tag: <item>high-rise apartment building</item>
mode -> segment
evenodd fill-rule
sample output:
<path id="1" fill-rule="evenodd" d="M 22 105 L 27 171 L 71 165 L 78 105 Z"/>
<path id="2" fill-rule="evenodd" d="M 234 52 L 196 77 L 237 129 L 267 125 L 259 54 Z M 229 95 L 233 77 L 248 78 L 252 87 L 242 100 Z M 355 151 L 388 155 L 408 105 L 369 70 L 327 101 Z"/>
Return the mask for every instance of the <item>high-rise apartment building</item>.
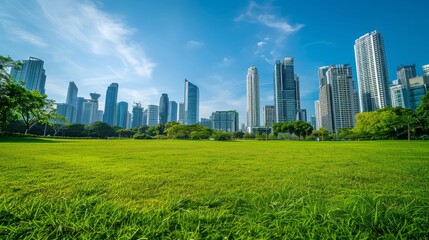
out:
<path id="1" fill-rule="evenodd" d="M 331 111 L 332 109 L 333 130 L 336 131 L 340 129 L 353 128 L 355 124 L 355 115 L 358 113 L 359 109 L 355 102 L 357 94 L 352 76 L 352 71 L 351 67 L 347 64 L 342 64 L 340 65 L 332 66 L 328 69 L 326 73 L 327 83 L 331 90 L 331 105 L 332 103 Z"/>
<path id="2" fill-rule="evenodd" d="M 118 102 L 117 106 L 116 117 L 116 126 L 120 127 L 121 128 L 127 128 L 128 114 L 128 103 L 126 102 L 120 101 L 122 102 Z"/>
<path id="3" fill-rule="evenodd" d="M 428 76 L 429 78 L 429 64 L 424 65 L 422 67 L 423 71 L 423 75 L 426 76 Z"/>
<path id="4" fill-rule="evenodd" d="M 319 91 L 319 100 L 315 103 L 316 113 L 317 129 L 324 128 L 331 132 L 334 131 L 333 121 L 332 108 L 332 100 L 331 87 L 327 80 L 327 72 L 330 68 L 330 66 L 324 66 L 319 68 L 318 72 L 319 74 L 319 84 L 320 82 Z"/>
<path id="5" fill-rule="evenodd" d="M 199 119 L 199 88 L 195 85 L 185 79 L 184 103 L 184 124 L 188 125 L 197 124 Z"/>
<path id="6" fill-rule="evenodd" d="M 239 131 L 239 117 L 238 112 L 234 111 L 215 111 L 217 112 L 213 112 L 211 117 L 213 124 L 213 129 L 215 130 L 227 132 L 234 132 Z"/>
<path id="7" fill-rule="evenodd" d="M 164 93 L 163 93 L 160 98 L 159 107 L 159 122 L 160 124 L 164 124 L 167 123 L 168 119 L 169 107 L 169 99 L 168 94 Z"/>
<path id="8" fill-rule="evenodd" d="M 201 120 L 200 125 L 205 127 L 212 128 L 213 128 L 213 123 L 211 119 L 203 118 L 201 118 Z"/>
<path id="9" fill-rule="evenodd" d="M 183 103 L 179 103 L 179 114 L 178 121 L 180 124 L 184 124 L 185 122 L 185 104 Z"/>
<path id="10" fill-rule="evenodd" d="M 132 125 L 131 123 L 132 128 L 137 128 L 141 126 L 146 124 L 146 122 L 143 122 L 143 108 L 140 103 L 135 103 L 132 110 Z"/>
<path id="11" fill-rule="evenodd" d="M 148 105 L 147 108 L 147 125 L 150 126 L 156 126 L 159 122 L 159 107 L 155 105 Z"/>
<path id="12" fill-rule="evenodd" d="M 278 59 L 274 66 L 274 100 L 276 111 L 276 122 L 287 122 L 294 121 L 296 118 L 298 101 L 296 91 L 297 93 L 297 83 L 294 72 L 294 58 L 287 57 L 281 63 Z"/>
<path id="13" fill-rule="evenodd" d="M 38 90 L 41 94 L 45 94 L 45 89 L 46 77 L 45 70 L 43 67 L 44 61 L 34 57 L 30 57 L 29 60 L 23 60 L 23 65 L 19 68 L 12 68 L 10 74 L 12 78 L 18 81 L 23 81 L 26 89 L 31 90 Z"/>
<path id="14" fill-rule="evenodd" d="M 177 122 L 177 111 L 178 106 L 177 102 L 173 101 L 169 101 L 169 105 L 168 109 L 169 109 L 167 122 Z"/>
<path id="15" fill-rule="evenodd" d="M 115 124 L 115 115 L 117 103 L 118 89 L 118 85 L 117 83 L 113 83 L 107 88 L 106 95 L 105 104 L 105 108 L 103 118 L 103 122 L 107 123 L 112 126 Z"/>
<path id="16" fill-rule="evenodd" d="M 264 117 L 265 127 L 272 127 L 275 122 L 276 118 L 275 111 L 275 106 L 273 105 L 265 105 L 264 108 Z"/>
<path id="17" fill-rule="evenodd" d="M 406 101 L 404 95 L 404 90 L 405 90 L 402 85 L 398 84 L 392 84 L 390 87 L 390 95 L 391 97 L 392 107 L 406 107 Z"/>
<path id="18" fill-rule="evenodd" d="M 389 95 L 389 81 L 386 57 L 383 39 L 380 33 L 374 30 L 373 32 L 365 34 L 355 41 L 354 47 L 358 81 L 359 94 L 360 110 L 362 112 L 374 111 L 391 105 L 391 99 Z"/>
<path id="19" fill-rule="evenodd" d="M 252 67 L 248 68 L 246 80 L 247 86 L 247 124 L 248 132 L 252 134 L 252 128 L 260 126 L 260 101 L 259 78 L 258 69 L 254 66 L 250 66 Z"/>

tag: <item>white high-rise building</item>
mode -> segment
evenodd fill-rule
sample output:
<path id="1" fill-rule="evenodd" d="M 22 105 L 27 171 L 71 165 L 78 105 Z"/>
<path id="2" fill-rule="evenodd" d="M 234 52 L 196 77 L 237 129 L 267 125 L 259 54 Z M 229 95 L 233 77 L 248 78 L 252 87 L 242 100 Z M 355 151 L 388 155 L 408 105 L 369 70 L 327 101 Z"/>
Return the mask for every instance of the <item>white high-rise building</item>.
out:
<path id="1" fill-rule="evenodd" d="M 383 39 L 380 33 L 374 30 L 373 32 L 365 34 L 355 41 L 354 49 L 355 53 L 356 67 L 357 72 L 359 93 L 360 111 L 365 112 L 377 110 L 391 105 L 391 101 L 389 89 L 389 81 L 386 57 Z"/>
<path id="2" fill-rule="evenodd" d="M 356 104 L 355 100 L 356 92 L 353 79 L 352 78 L 352 71 L 351 67 L 347 64 L 339 64 L 341 65 L 332 66 L 326 71 L 327 86 L 329 86 L 331 90 L 331 101 L 332 105 L 331 110 L 332 110 L 333 130 L 336 131 L 340 129 L 353 128 L 355 124 L 355 116 L 358 112 L 359 108 Z"/>
<path id="3" fill-rule="evenodd" d="M 252 134 L 253 127 L 260 127 L 260 101 L 259 80 L 258 69 L 254 66 L 250 66 L 252 67 L 248 68 L 246 80 L 247 84 L 247 124 L 248 132 Z"/>

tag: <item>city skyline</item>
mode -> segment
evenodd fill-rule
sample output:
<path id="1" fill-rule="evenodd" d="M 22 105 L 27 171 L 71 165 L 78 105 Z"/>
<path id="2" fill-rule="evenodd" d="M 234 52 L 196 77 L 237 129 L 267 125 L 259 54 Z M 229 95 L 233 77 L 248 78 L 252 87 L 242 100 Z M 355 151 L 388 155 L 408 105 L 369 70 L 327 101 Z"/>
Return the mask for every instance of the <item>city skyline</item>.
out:
<path id="1" fill-rule="evenodd" d="M 296 60 L 295 72 L 299 75 L 301 84 L 301 108 L 307 109 L 309 116 L 314 115 L 313 101 L 318 99 L 318 85 L 317 68 L 334 63 L 345 63 L 354 66 L 353 41 L 366 33 L 376 30 L 383 34 L 390 80 L 396 80 L 396 68 L 400 65 L 416 64 L 417 75 L 421 75 L 421 66 L 429 63 L 422 52 L 428 52 L 423 17 L 429 2 L 414 0 L 403 6 L 386 1 L 376 2 L 364 1 L 352 7 L 335 4 L 336 15 L 328 16 L 332 4 L 313 1 L 303 3 L 278 1 L 256 1 L 240 2 L 216 1 L 200 3 L 195 1 L 161 3 L 153 1 L 143 3 L 121 4 L 114 1 L 60 1 L 52 3 L 46 0 L 30 1 L 15 1 L 5 0 L 0 7 L 0 32 L 4 37 L 1 41 L 0 52 L 17 60 L 24 60 L 31 56 L 43 59 L 47 77 L 46 94 L 60 103 L 65 101 L 68 82 L 73 81 L 79 88 L 79 96 L 87 96 L 92 92 L 102 93 L 99 103 L 99 109 L 105 109 L 105 89 L 111 82 L 118 82 L 121 87 L 117 101 L 134 102 L 140 102 L 144 105 L 157 104 L 161 93 L 166 92 L 171 99 L 181 102 L 183 79 L 188 79 L 200 87 L 200 117 L 208 118 L 213 111 L 235 109 L 240 113 L 240 123 L 246 122 L 246 87 L 245 76 L 248 66 L 255 65 L 259 70 L 261 90 L 261 106 L 273 104 L 273 91 L 272 70 L 275 60 L 290 56 Z M 363 12 L 373 17 L 367 19 L 360 17 Z M 357 82 L 357 74 L 353 66 L 353 76 Z M 401 21 L 397 17 L 397 12 L 401 12 Z M 208 32 L 206 26 L 211 26 Z"/>

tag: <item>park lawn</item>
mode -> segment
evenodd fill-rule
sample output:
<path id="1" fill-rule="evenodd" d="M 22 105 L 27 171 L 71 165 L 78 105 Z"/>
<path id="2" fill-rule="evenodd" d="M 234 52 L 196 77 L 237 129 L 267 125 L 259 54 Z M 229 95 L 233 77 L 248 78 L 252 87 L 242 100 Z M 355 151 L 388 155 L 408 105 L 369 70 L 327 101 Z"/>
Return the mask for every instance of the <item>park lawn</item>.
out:
<path id="1" fill-rule="evenodd" d="M 312 142 L 304 141 L 226 141 L 134 140 L 87 140 L 0 138 L 0 239 L 46 238 L 127 239 L 149 238 L 212 239 L 252 238 L 261 239 L 292 238 L 353 238 L 357 239 L 392 238 L 429 239 L 429 141 L 417 141 Z"/>

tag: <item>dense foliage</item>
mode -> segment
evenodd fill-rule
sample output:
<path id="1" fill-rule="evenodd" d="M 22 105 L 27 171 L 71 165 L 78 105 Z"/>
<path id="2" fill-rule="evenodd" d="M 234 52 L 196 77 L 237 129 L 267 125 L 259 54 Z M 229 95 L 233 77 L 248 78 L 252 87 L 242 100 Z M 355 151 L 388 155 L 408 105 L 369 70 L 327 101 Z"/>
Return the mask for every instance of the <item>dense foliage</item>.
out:
<path id="1" fill-rule="evenodd" d="M 38 123 L 43 123 L 53 125 L 55 121 L 48 121 L 52 118 L 57 118 L 53 105 L 55 101 L 51 100 L 48 100 L 46 94 L 41 94 L 35 90 L 32 91 L 28 90 L 24 87 L 22 82 L 17 82 L 11 78 L 7 70 L 12 67 L 21 67 L 22 63 L 14 61 L 9 57 L 0 56 L 0 132 L 3 132 L 11 121 L 19 119 L 25 124 L 25 135 Z"/>

